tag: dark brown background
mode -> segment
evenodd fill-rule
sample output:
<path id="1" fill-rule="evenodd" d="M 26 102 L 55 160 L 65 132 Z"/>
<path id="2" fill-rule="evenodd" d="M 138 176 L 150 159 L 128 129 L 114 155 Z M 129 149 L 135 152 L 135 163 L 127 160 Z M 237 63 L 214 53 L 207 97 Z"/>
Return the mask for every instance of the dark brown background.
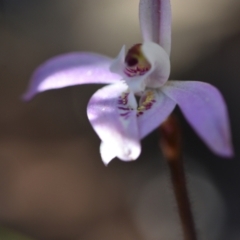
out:
<path id="1" fill-rule="evenodd" d="M 130 0 L 0 0 L 0 220 L 1 224 L 28 235 L 36 239 L 130 240 L 141 239 L 156 240 L 160 239 L 177 240 L 181 239 L 181 231 L 169 180 L 168 172 L 161 155 L 157 149 L 157 134 L 153 133 L 143 141 L 143 153 L 139 160 L 133 163 L 125 163 L 115 160 L 106 168 L 102 163 L 99 154 L 99 141 L 88 122 L 86 115 L 86 105 L 91 95 L 100 86 L 80 86 L 42 93 L 29 103 L 23 103 L 19 98 L 26 88 L 32 72 L 40 63 L 57 54 L 74 51 L 90 51 L 97 52 L 115 57 L 123 44 L 130 46 L 141 41 L 138 23 L 138 0 Z M 183 125 L 185 158 L 191 199 L 200 239 L 223 240 L 227 239 L 236 240 L 240 238 L 239 226 L 240 222 L 240 179 L 239 175 L 240 167 L 238 160 L 240 137 L 240 110 L 239 106 L 240 86 L 240 32 L 239 21 L 240 3 L 236 0 L 205 0 L 200 1 L 182 0 L 172 0 L 173 16 L 172 79 L 195 79 L 212 83 L 221 90 L 229 107 L 236 157 L 232 160 L 221 159 L 213 155 L 198 138 L 179 113 L 180 119 Z"/>

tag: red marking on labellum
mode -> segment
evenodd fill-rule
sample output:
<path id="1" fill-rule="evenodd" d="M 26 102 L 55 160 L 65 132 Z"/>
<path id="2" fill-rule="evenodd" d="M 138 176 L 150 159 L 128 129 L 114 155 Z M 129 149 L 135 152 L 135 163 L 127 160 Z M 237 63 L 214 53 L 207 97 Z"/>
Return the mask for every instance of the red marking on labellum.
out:
<path id="1" fill-rule="evenodd" d="M 130 48 L 125 58 L 125 62 L 126 66 L 124 70 L 124 73 L 129 77 L 140 76 L 145 74 L 151 67 L 150 63 L 148 61 L 145 57 L 141 50 L 141 48 L 142 44 L 137 44 Z"/>
<path id="2" fill-rule="evenodd" d="M 118 107 L 118 109 L 123 110 L 129 110 L 129 108 L 125 107 Z"/>
<path id="3" fill-rule="evenodd" d="M 127 67 L 124 69 L 124 73 L 129 77 L 140 76 L 144 75 L 150 68 L 141 68 L 137 66 L 133 68 Z"/>
<path id="4" fill-rule="evenodd" d="M 126 113 L 121 113 L 120 116 L 126 116 L 130 113 L 128 112 L 124 112 Z"/>
<path id="5" fill-rule="evenodd" d="M 119 115 L 125 119 L 127 119 L 132 110 L 131 108 L 127 106 L 128 102 L 128 100 L 129 92 L 125 92 L 119 97 L 118 102 L 119 105 L 118 108 L 120 111 Z"/>

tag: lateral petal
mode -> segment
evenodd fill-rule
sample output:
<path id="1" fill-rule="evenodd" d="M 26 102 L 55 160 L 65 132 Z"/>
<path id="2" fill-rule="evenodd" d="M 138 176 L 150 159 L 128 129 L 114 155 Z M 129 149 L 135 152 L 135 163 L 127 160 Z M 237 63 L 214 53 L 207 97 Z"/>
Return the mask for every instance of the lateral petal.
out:
<path id="1" fill-rule="evenodd" d="M 167 117 L 171 114 L 176 105 L 175 101 L 174 101 L 162 92 L 161 91 L 153 90 L 146 90 L 140 100 L 140 102 L 138 110 L 138 115 L 137 113 L 138 118 L 139 134 L 141 139 L 143 138 L 151 132 L 156 128 L 163 122 L 165 121 Z"/>
<path id="2" fill-rule="evenodd" d="M 140 154 L 141 150 L 137 121 L 136 112 L 137 104 L 133 93 L 129 91 L 127 85 L 123 83 L 117 83 L 102 88 L 95 93 L 90 100 L 87 109 L 88 118 L 94 129 L 102 141 L 100 149 L 103 162 L 107 164 L 116 156 L 124 161 L 131 161 L 137 159 Z"/>
<path id="3" fill-rule="evenodd" d="M 194 81 L 168 81 L 161 89 L 164 93 L 175 101 L 179 106 L 187 120 L 197 133 L 207 145 L 213 152 L 224 157 L 233 157 L 233 149 L 231 139 L 231 135 L 228 114 L 226 105 L 224 100 L 220 92 L 213 86 L 207 83 Z"/>
<path id="4" fill-rule="evenodd" d="M 172 21 L 170 0 L 140 0 L 139 9 L 139 17 L 143 40 L 146 41 L 152 41 L 162 46 L 169 56 L 171 51 L 171 23 Z"/>
<path id="5" fill-rule="evenodd" d="M 64 88 L 65 87 L 82 84 L 93 84 L 91 83 L 106 84 L 115 82 L 122 78 L 116 74 L 112 73 L 109 69 L 112 62 L 112 59 L 108 57 L 93 53 L 81 52 L 79 53 L 73 53 L 61 55 L 53 58 L 47 61 L 40 66 L 36 70 L 33 74 L 30 81 L 29 86 L 23 97 L 24 100 L 29 100 L 37 94 L 37 93 L 52 89 Z"/>

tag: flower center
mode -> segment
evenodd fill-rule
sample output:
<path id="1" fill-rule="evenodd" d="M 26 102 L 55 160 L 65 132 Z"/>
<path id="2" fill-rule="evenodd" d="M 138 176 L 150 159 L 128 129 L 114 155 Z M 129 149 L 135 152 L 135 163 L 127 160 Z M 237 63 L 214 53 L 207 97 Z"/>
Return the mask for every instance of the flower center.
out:
<path id="1" fill-rule="evenodd" d="M 154 94 L 154 92 L 150 90 L 149 90 L 145 93 L 145 97 L 142 100 L 137 109 L 137 116 L 143 115 L 144 111 L 151 109 L 152 105 L 156 102 Z"/>
<path id="2" fill-rule="evenodd" d="M 129 49 L 125 58 L 125 62 L 126 68 L 125 66 L 124 73 L 129 77 L 133 77 L 135 76 L 144 75 L 151 67 L 150 63 L 147 60 L 141 50 L 141 48 L 142 44 L 136 44 L 136 45 Z"/>

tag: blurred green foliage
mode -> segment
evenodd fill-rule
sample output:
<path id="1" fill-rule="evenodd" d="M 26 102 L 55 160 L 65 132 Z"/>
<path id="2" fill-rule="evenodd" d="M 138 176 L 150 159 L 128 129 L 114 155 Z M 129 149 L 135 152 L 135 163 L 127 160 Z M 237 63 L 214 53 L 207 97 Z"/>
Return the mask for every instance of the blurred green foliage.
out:
<path id="1" fill-rule="evenodd" d="M 34 240 L 30 238 L 23 235 L 19 233 L 14 231 L 7 228 L 0 227 L 0 240 Z"/>

